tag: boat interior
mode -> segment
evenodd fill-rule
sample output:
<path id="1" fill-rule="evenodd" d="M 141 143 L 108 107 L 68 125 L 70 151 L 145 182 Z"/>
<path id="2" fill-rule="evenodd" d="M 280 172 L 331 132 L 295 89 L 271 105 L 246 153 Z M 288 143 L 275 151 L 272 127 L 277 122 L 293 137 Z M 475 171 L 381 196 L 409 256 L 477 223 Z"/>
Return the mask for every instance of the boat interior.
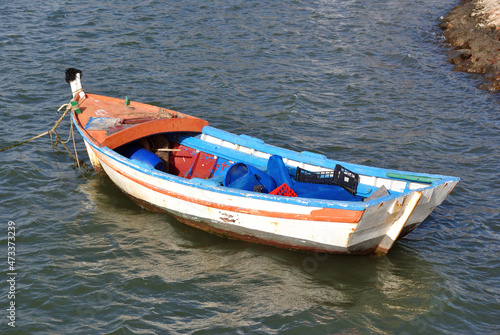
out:
<path id="1" fill-rule="evenodd" d="M 245 135 L 237 135 L 209 126 L 207 121 L 178 112 L 141 103 L 91 94 L 87 94 L 79 100 L 80 113 L 76 112 L 75 121 L 97 145 L 111 149 L 125 157 L 167 174 L 195 181 L 203 185 L 232 188 L 252 192 L 266 193 L 277 195 L 318 199 L 346 201 L 368 201 L 376 198 L 396 196 L 408 191 L 427 188 L 437 179 L 432 176 L 416 176 L 410 173 L 403 173 L 370 167 L 333 161 L 320 154 L 309 152 L 297 152 L 269 145 L 260 139 Z"/>
<path id="2" fill-rule="evenodd" d="M 311 158 L 327 159 L 322 155 L 311 153 L 299 153 L 267 145 L 261 140 L 243 135 L 234 135 L 209 126 L 203 133 L 191 132 L 170 132 L 148 136 L 113 149 L 118 153 L 130 159 L 139 161 L 165 173 L 196 181 L 205 185 L 229 187 L 252 192 L 267 193 L 275 195 L 342 201 L 361 201 L 399 193 L 383 187 L 374 188 L 359 183 L 359 175 L 337 164 L 334 169 L 322 169 L 317 166 L 301 164 L 296 164 L 293 155 L 307 155 Z M 275 148 L 276 152 L 260 151 L 258 147 Z M 244 147 L 250 143 L 253 148 Z"/>

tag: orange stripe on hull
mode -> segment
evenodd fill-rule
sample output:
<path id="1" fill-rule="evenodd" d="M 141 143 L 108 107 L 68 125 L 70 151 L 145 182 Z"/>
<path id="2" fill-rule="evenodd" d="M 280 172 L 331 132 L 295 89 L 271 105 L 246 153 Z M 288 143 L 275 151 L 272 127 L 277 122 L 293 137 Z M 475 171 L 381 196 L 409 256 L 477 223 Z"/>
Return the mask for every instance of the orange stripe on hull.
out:
<path id="1" fill-rule="evenodd" d="M 211 234 L 226 238 L 276 247 L 285 249 L 302 251 L 305 252 L 313 252 L 333 254 L 343 254 L 347 253 L 352 254 L 360 254 L 360 255 L 373 253 L 376 247 L 362 248 L 358 248 L 353 250 L 349 250 L 343 247 L 319 244 L 313 245 L 305 245 L 300 242 L 294 241 L 291 239 L 286 242 L 281 242 L 269 236 L 268 238 L 260 237 L 250 234 L 238 233 L 224 229 L 217 228 L 210 224 L 201 221 L 188 219 L 159 207 L 143 200 L 137 198 L 125 192 L 123 192 L 139 205 L 153 212 L 164 213 L 168 213 L 184 224 Z"/>
<path id="2" fill-rule="evenodd" d="M 363 215 L 364 211 L 357 211 L 344 209 L 330 208 L 324 208 L 316 210 L 312 210 L 310 214 L 303 214 L 276 212 L 231 206 L 205 200 L 202 200 L 160 188 L 160 187 L 147 183 L 120 170 L 103 158 L 103 155 L 94 150 L 100 161 L 108 166 L 116 172 L 128 179 L 138 184 L 156 192 L 196 204 L 212 208 L 240 213 L 273 218 L 278 218 L 310 221 L 329 222 L 358 223 Z"/>

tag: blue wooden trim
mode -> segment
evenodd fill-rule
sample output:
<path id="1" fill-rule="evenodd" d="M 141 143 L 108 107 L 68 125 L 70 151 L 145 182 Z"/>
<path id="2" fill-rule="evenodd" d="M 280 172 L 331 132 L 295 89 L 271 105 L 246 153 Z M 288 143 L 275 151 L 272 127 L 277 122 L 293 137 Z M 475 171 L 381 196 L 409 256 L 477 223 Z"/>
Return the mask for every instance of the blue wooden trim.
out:
<path id="1" fill-rule="evenodd" d="M 364 175 L 390 179 L 397 179 L 388 177 L 386 173 L 404 174 L 419 177 L 427 177 L 432 179 L 432 186 L 444 183 L 458 181 L 460 178 L 441 175 L 422 173 L 418 173 L 407 171 L 387 169 L 367 166 L 329 159 L 323 155 L 305 151 L 301 153 L 267 144 L 263 141 L 252 137 L 233 134 L 210 126 L 205 126 L 202 131 L 203 134 L 209 135 L 220 139 L 229 142 L 254 149 L 272 155 L 279 155 L 286 158 L 303 163 L 314 165 L 334 170 L 336 164 L 340 164 L 353 172 Z"/>
<path id="2" fill-rule="evenodd" d="M 302 152 L 298 152 L 266 144 L 263 140 L 245 135 L 237 135 L 209 126 L 205 126 L 202 131 L 203 134 L 215 137 L 225 141 L 267 153 L 271 155 L 278 155 L 289 159 L 308 164 L 317 165 L 321 166 L 322 161 L 328 160 L 326 156 L 324 155 L 306 151 Z"/>
<path id="3" fill-rule="evenodd" d="M 81 135 L 91 147 L 111 159 L 140 172 L 161 179 L 188 186 L 236 196 L 304 206 L 347 209 L 352 210 L 363 210 L 380 202 L 389 200 L 400 195 L 391 195 L 365 202 L 336 201 L 276 196 L 224 187 L 219 187 L 219 180 L 203 180 L 196 178 L 191 180 L 165 173 L 143 165 L 124 157 L 107 147 L 98 147 L 91 142 L 78 126 L 76 119 L 72 119 Z M 261 140 L 247 136 L 239 136 L 214 128 L 206 126 L 203 133 L 237 144 L 273 155 L 279 155 L 285 158 L 304 163 L 334 169 L 336 164 L 341 164 L 352 171 L 365 175 L 386 178 L 386 172 L 404 173 L 409 175 L 426 176 L 440 179 L 433 181 L 432 186 L 446 182 L 459 181 L 457 177 L 418 173 L 370 167 L 327 159 L 324 155 L 305 152 L 300 153 L 266 144 Z M 267 159 L 254 156 L 203 141 L 198 137 L 189 137 L 176 135 L 180 140 L 181 144 L 234 161 L 242 161 L 263 168 L 267 167 Z M 406 189 L 404 193 L 412 191 Z"/>
<path id="4" fill-rule="evenodd" d="M 315 199 L 276 196 L 263 193 L 259 193 L 218 186 L 218 177 L 213 181 L 195 178 L 191 180 L 176 176 L 160 171 L 156 170 L 120 155 L 113 150 L 106 147 L 97 147 L 77 127 L 78 131 L 90 146 L 110 159 L 142 173 L 158 178 L 172 182 L 192 187 L 235 196 L 275 202 L 292 204 L 301 206 L 325 208 L 335 208 L 362 211 L 369 207 L 363 202 L 334 201 Z"/>

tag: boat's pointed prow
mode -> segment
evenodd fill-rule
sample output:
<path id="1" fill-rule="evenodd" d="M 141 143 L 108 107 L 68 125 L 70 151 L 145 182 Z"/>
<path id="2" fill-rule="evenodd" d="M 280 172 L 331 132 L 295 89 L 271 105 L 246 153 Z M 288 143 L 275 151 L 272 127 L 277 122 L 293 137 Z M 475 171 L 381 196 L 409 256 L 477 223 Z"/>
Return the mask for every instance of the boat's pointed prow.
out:
<path id="1" fill-rule="evenodd" d="M 393 223 L 380 243 L 377 247 L 375 254 L 380 255 L 386 255 L 393 244 L 396 240 L 410 217 L 415 209 L 419 201 L 422 196 L 422 193 L 417 191 L 409 198 L 409 201 L 402 212 L 401 216 Z"/>
<path id="2" fill-rule="evenodd" d="M 65 72 L 65 78 L 66 82 L 70 84 L 73 96 L 73 99 L 76 99 L 76 95 L 79 94 L 82 99 L 85 95 L 82 88 L 81 81 L 82 71 L 78 69 L 74 68 L 68 68 Z"/>

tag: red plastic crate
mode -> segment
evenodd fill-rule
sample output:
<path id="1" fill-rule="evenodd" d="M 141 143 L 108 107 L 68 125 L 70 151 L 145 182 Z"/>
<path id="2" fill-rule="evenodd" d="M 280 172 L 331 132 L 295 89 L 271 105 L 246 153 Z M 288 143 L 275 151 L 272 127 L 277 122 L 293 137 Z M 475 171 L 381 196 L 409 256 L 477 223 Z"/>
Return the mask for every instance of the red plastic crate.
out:
<path id="1" fill-rule="evenodd" d="M 285 183 L 283 184 L 272 191 L 269 194 L 285 196 L 293 197 L 297 197 L 297 194 Z"/>

